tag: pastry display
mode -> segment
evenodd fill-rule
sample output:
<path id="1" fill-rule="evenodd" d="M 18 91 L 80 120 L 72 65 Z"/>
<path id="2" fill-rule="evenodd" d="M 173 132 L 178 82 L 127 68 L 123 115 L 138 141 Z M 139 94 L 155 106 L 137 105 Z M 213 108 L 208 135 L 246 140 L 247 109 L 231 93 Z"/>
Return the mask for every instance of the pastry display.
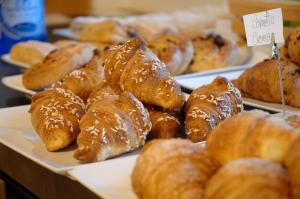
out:
<path id="1" fill-rule="evenodd" d="M 14 45 L 11 49 L 9 54 L 11 59 L 31 66 L 33 65 L 42 63 L 47 56 L 52 52 L 57 49 L 56 46 L 46 42 L 35 41 L 33 40 L 28 40 L 30 41 L 20 42 Z"/>
<path id="2" fill-rule="evenodd" d="M 219 162 L 224 163 L 243 157 L 258 157 L 276 162 L 282 163 L 285 156 L 296 138 L 300 136 L 300 130 L 295 128 L 287 123 L 283 118 L 272 116 L 266 112 L 258 111 L 249 111 L 240 113 L 220 123 L 217 127 L 213 129 L 210 135 L 207 137 L 206 148 L 209 154 L 217 159 Z"/>
<path id="3" fill-rule="evenodd" d="M 183 137 L 184 127 L 183 116 L 180 109 L 178 110 L 164 110 L 161 108 L 147 105 L 146 107 L 150 115 L 150 119 L 152 124 L 152 127 L 150 132 L 148 136 L 149 139 L 160 138 L 166 139 L 168 138 Z"/>
<path id="4" fill-rule="evenodd" d="M 171 75 L 176 75 L 181 74 L 186 71 L 190 63 L 193 58 L 193 54 L 194 52 L 193 47 L 191 41 L 185 38 L 184 38 L 177 34 L 167 33 L 166 33 L 159 36 L 153 40 L 149 42 L 148 46 L 157 56 L 161 62 L 165 63 L 166 66 Z"/>
<path id="5" fill-rule="evenodd" d="M 207 182 L 219 167 L 219 164 L 207 155 L 202 147 L 187 140 L 179 139 L 170 139 L 166 140 L 154 140 L 146 144 L 143 148 L 137 160 L 131 176 L 133 190 L 139 198 L 146 199 L 172 199 L 176 198 L 187 199 L 194 199 L 203 198 L 205 186 Z"/>
<path id="6" fill-rule="evenodd" d="M 108 96 L 94 102 L 90 105 L 86 113 L 80 121 L 80 133 L 78 136 L 77 141 L 78 149 L 74 152 L 74 157 L 82 162 L 90 162 L 100 160 L 102 160 L 135 150 L 144 144 L 147 136 L 151 128 L 151 124 L 149 114 L 140 101 L 134 97 L 130 92 L 122 92 L 119 96 L 115 97 Z"/>
<path id="7" fill-rule="evenodd" d="M 280 87 L 278 71 L 276 61 L 277 60 L 271 59 L 269 60 L 265 60 L 248 69 L 244 72 L 240 76 L 237 80 L 233 81 L 234 85 L 241 90 L 243 96 L 261 100 L 269 102 L 281 103 Z M 300 107 L 300 91 L 299 93 L 300 85 L 300 79 L 299 66 L 289 61 L 281 60 L 284 90 L 284 96 L 286 104 L 293 106 Z"/>
<path id="8" fill-rule="evenodd" d="M 64 78 L 68 74 L 73 71 L 83 66 L 91 60 L 94 55 L 95 48 L 93 46 L 86 44 L 75 44 L 65 47 L 66 48 L 61 48 L 48 55 L 46 59 L 40 64 L 35 65 L 27 70 L 23 75 L 23 84 L 26 88 L 34 90 L 42 88 L 58 81 Z"/>
<path id="9" fill-rule="evenodd" d="M 118 93 L 125 91 L 129 91 L 141 101 L 145 103 L 158 106 L 169 109 L 174 109 L 182 107 L 184 104 L 185 100 L 180 88 L 176 81 L 172 79 L 164 64 L 153 54 L 151 50 L 146 47 L 146 43 L 140 38 L 137 37 L 125 43 L 124 45 L 116 46 L 106 51 L 104 64 L 105 70 L 105 77 L 109 86 Z"/>
<path id="10" fill-rule="evenodd" d="M 289 180 L 288 175 L 286 171 L 283 166 L 266 160 L 255 158 L 244 158 L 246 159 L 241 159 L 230 162 L 222 167 L 208 182 L 206 186 L 205 193 L 203 198 L 208 199 L 253 199 L 251 198 L 260 199 L 264 199 L 268 198 L 277 199 L 289 199 L 291 194 L 290 193 Z"/>
<path id="11" fill-rule="evenodd" d="M 290 178 L 292 188 L 293 198 L 294 199 L 299 199 L 300 197 L 300 138 L 298 138 L 294 143 L 288 152 L 285 158 L 284 163 L 287 168 Z M 298 123 L 298 129 L 300 124 L 300 123 Z"/>
<path id="12" fill-rule="evenodd" d="M 189 72 L 196 72 L 213 69 L 220 68 L 232 65 L 237 57 L 236 54 L 236 50 L 232 43 L 227 40 L 219 35 L 211 34 L 206 35 L 202 35 L 192 39 L 194 50 L 194 56 L 188 68 Z"/>
<path id="13" fill-rule="evenodd" d="M 32 102 L 31 107 L 29 111 L 31 114 L 31 119 L 32 125 L 45 144 L 48 151 L 56 151 L 64 148 L 74 141 L 79 133 L 79 122 L 81 118 L 85 112 L 85 105 L 82 99 L 77 96 L 71 91 L 60 88 L 50 88 L 43 91 L 32 96 Z"/>
<path id="14" fill-rule="evenodd" d="M 203 141 L 211 131 L 214 128 L 223 120 L 232 116 L 242 111 L 243 109 L 242 99 L 239 90 L 235 88 L 229 80 L 223 77 L 217 77 L 213 82 L 207 85 L 202 86 L 194 90 L 190 96 L 187 102 L 185 109 L 186 133 L 188 138 L 194 142 Z"/>

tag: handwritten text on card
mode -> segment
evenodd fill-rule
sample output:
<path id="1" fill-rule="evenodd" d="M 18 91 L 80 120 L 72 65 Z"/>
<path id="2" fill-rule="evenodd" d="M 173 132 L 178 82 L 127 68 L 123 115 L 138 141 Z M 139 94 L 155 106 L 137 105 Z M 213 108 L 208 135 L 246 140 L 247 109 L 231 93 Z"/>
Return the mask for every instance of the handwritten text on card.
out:
<path id="1" fill-rule="evenodd" d="M 275 36 L 275 41 L 276 43 L 280 43 L 284 41 L 283 34 L 283 26 L 282 13 L 280 8 L 276 9 L 275 9 L 262 12 L 245 15 L 243 17 L 248 46 L 252 46 L 270 44 L 271 42 L 271 36 L 273 32 Z"/>

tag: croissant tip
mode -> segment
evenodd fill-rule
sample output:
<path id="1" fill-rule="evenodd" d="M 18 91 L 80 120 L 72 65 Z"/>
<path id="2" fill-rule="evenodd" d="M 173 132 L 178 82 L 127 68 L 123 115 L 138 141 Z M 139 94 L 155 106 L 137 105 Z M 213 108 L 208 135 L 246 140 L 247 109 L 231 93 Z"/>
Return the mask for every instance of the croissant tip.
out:
<path id="1" fill-rule="evenodd" d="M 95 154 L 89 146 L 80 146 L 74 153 L 73 157 L 81 162 L 93 162 L 97 160 L 97 158 Z"/>

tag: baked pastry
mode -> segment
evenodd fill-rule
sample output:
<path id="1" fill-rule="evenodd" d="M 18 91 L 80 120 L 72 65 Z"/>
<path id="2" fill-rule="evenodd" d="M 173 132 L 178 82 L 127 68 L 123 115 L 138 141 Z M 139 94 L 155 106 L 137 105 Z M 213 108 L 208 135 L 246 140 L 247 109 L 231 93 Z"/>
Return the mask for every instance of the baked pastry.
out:
<path id="1" fill-rule="evenodd" d="M 14 45 L 13 46 L 10 51 L 10 58 L 13 60 L 27 64 L 31 66 L 37 64 L 42 63 L 45 58 L 52 52 L 57 49 L 56 46 L 46 42 L 35 41 L 33 40 L 28 40 L 30 41 L 20 42 Z"/>
<path id="2" fill-rule="evenodd" d="M 32 125 L 45 144 L 48 151 L 56 151 L 66 147 L 75 140 L 79 132 L 79 121 L 85 112 L 85 105 L 82 99 L 77 96 L 69 90 L 65 90 L 61 88 L 49 88 L 32 96 L 32 101 L 30 111 L 31 115 L 31 119 Z"/>
<path id="3" fill-rule="evenodd" d="M 285 119 L 285 121 L 295 128 L 299 128 L 300 130 L 300 115 L 288 115 Z"/>
<path id="4" fill-rule="evenodd" d="M 288 52 L 289 58 L 298 65 L 300 65 L 300 28 L 299 28 L 291 32 L 286 41 L 286 45 Z"/>
<path id="5" fill-rule="evenodd" d="M 219 35 L 210 34 L 203 36 L 199 36 L 191 40 L 193 44 L 194 50 L 194 57 L 188 69 L 189 72 L 196 72 L 220 68 L 231 65 L 235 60 L 235 56 L 236 50 L 232 43 Z"/>
<path id="6" fill-rule="evenodd" d="M 53 45 L 54 45 L 58 48 L 63 48 L 71 45 L 75 45 L 81 42 L 79 41 L 73 40 L 63 39 L 62 40 L 58 40 L 53 43 Z"/>
<path id="7" fill-rule="evenodd" d="M 138 198 L 145 199 L 172 199 L 176 198 L 185 199 L 194 199 L 203 198 L 204 187 L 206 183 L 219 167 L 218 163 L 217 163 L 208 156 L 207 156 L 202 147 L 187 140 L 179 139 L 156 139 L 146 144 L 143 148 L 137 160 L 131 176 L 132 187 Z"/>
<path id="8" fill-rule="evenodd" d="M 102 160 L 135 150 L 144 144 L 147 135 L 151 128 L 151 124 L 149 114 L 140 101 L 138 101 L 130 92 L 124 92 L 118 97 L 107 97 L 97 101 L 90 105 L 87 112 L 80 121 L 80 133 L 77 139 L 77 143 L 78 147 L 74 154 L 74 157 L 82 162 L 90 162 L 100 160 Z"/>
<path id="9" fill-rule="evenodd" d="M 155 139 L 153 138 L 165 139 L 179 137 L 183 137 L 184 127 L 183 116 L 180 109 L 178 110 L 164 110 L 158 107 L 150 106 L 146 106 L 146 107 L 150 115 L 150 119 L 152 124 L 152 127 L 150 132 L 148 135 L 148 139 Z"/>
<path id="10" fill-rule="evenodd" d="M 273 59 L 269 60 L 265 60 L 248 69 L 244 72 L 240 76 L 237 80 L 233 81 L 234 85 L 241 90 L 243 96 L 261 100 L 269 102 L 277 103 L 281 103 L 280 87 L 279 82 L 279 78 L 276 60 Z M 300 85 L 300 67 L 288 61 L 283 60 L 281 61 L 282 69 L 282 73 L 284 81 L 283 83 L 284 87 L 284 95 L 286 104 L 293 106 L 300 107 L 300 91 L 299 93 Z"/>
<path id="11" fill-rule="evenodd" d="M 88 107 L 95 102 L 103 99 L 107 97 L 113 97 L 117 98 L 118 96 L 118 94 L 113 91 L 108 85 L 106 81 L 107 80 L 103 80 L 94 88 L 93 89 L 89 96 L 87 100 L 87 105 Z"/>
<path id="12" fill-rule="evenodd" d="M 79 35 L 79 40 L 83 41 L 94 42 L 108 45 L 112 45 L 121 43 L 126 41 L 130 38 L 130 34 L 127 32 L 127 28 L 116 20 L 104 20 L 106 21 L 96 22 L 98 23 L 87 24 L 81 31 Z"/>
<path id="13" fill-rule="evenodd" d="M 82 98 L 85 102 L 96 85 L 97 86 L 104 78 L 104 69 L 103 67 L 101 58 L 97 55 L 95 55 L 91 60 L 91 61 L 86 64 L 85 67 L 81 68 L 82 69 L 75 70 L 66 76 L 60 81 L 54 84 L 53 87 L 59 87 L 63 88 L 67 90 L 71 90 L 73 93 L 81 98 Z"/>
<path id="14" fill-rule="evenodd" d="M 248 112 L 244 112 L 227 119 L 219 124 L 210 134 L 207 139 L 206 145 L 206 149 L 209 154 L 223 164 L 232 160 L 244 157 L 259 157 L 268 160 L 281 163 L 286 155 L 288 150 L 299 135 L 299 129 L 296 129 L 290 125 L 282 118 L 273 116 L 265 112 L 259 111 L 250 111 Z"/>
<path id="15" fill-rule="evenodd" d="M 187 134 L 187 138 L 195 142 L 201 141 L 205 140 L 210 131 L 217 126 L 218 123 L 225 119 L 242 111 L 243 109 L 242 99 L 239 90 L 235 88 L 229 80 L 223 77 L 217 77 L 213 82 L 207 85 L 202 86 L 194 90 L 190 96 L 187 102 L 185 109 L 185 115 Z"/>
<path id="16" fill-rule="evenodd" d="M 289 175 L 291 183 L 293 195 L 292 199 L 299 199 L 300 197 L 300 138 L 298 138 L 292 146 L 287 154 L 285 158 L 284 163 L 287 168 Z"/>
<path id="17" fill-rule="evenodd" d="M 230 162 L 222 167 L 208 182 L 205 189 L 205 199 L 253 199 L 251 198 L 260 199 L 264 199 L 268 198 L 277 199 L 289 199 L 290 197 L 289 179 L 286 170 L 280 165 L 266 160 L 255 158 L 244 158 L 246 159 L 241 159 Z"/>
<path id="18" fill-rule="evenodd" d="M 169 71 L 172 75 L 178 75 L 186 71 L 190 62 L 192 61 L 194 51 L 193 46 L 190 40 L 184 38 L 177 34 L 171 33 L 164 33 L 153 40 L 149 42 L 148 46 L 166 66 Z"/>
<path id="19" fill-rule="evenodd" d="M 104 64 L 105 70 L 105 77 L 110 87 L 118 93 L 125 91 L 129 91 L 141 101 L 145 103 L 171 109 L 176 109 L 182 107 L 184 104 L 184 97 L 179 85 L 171 78 L 169 73 L 166 68 L 152 52 L 151 50 L 147 48 L 145 42 L 140 38 L 135 38 L 125 43 L 124 45 L 118 46 L 106 51 Z"/>
<path id="20" fill-rule="evenodd" d="M 68 46 L 64 48 L 59 49 L 47 56 L 43 63 L 35 65 L 27 70 L 23 75 L 23 84 L 26 88 L 34 90 L 39 89 L 56 82 L 64 78 L 68 74 L 77 69 L 83 66 L 91 60 L 94 54 L 94 50 L 95 48 L 87 44 L 83 44 L 79 43 L 81 44 L 76 44 Z"/>

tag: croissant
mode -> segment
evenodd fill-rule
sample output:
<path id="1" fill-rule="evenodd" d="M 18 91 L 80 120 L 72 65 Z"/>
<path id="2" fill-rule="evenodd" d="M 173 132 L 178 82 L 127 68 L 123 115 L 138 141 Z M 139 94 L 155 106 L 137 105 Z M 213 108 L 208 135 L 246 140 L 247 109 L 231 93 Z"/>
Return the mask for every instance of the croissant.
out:
<path id="1" fill-rule="evenodd" d="M 183 73 L 188 67 L 193 57 L 194 49 L 193 51 L 193 46 L 190 40 L 183 38 L 180 36 L 176 34 L 168 33 L 166 33 L 159 36 L 155 39 L 149 42 L 148 46 L 157 56 L 163 63 L 165 63 L 167 68 L 172 75 L 177 75 Z"/>
<path id="2" fill-rule="evenodd" d="M 146 106 L 146 107 L 150 115 L 150 119 L 152 124 L 152 127 L 150 133 L 148 134 L 148 138 L 150 139 L 157 138 L 161 138 L 165 139 L 169 138 L 182 137 L 183 135 L 184 127 L 183 123 L 183 119 L 180 108 L 179 110 L 164 110 L 158 107 L 150 106 Z"/>
<path id="3" fill-rule="evenodd" d="M 298 65 L 300 65 L 300 28 L 296 29 L 292 32 L 289 35 L 286 41 L 286 43 L 285 45 L 287 49 L 288 53 L 288 57 L 294 62 Z"/>
<path id="4" fill-rule="evenodd" d="M 206 149 L 209 154 L 223 164 L 232 160 L 244 157 L 258 157 L 281 163 L 286 155 L 288 150 L 299 135 L 299 129 L 296 129 L 287 123 L 283 118 L 272 116 L 266 112 L 258 111 L 250 111 L 248 112 L 244 112 L 227 119 L 222 122 L 215 128 L 211 132 L 207 139 L 206 145 Z"/>
<path id="5" fill-rule="evenodd" d="M 101 59 L 98 55 L 95 55 L 91 60 L 91 61 L 87 63 L 85 67 L 81 68 L 82 69 L 75 70 L 63 78 L 62 81 L 58 82 L 52 86 L 56 87 L 60 87 L 63 88 L 67 90 L 71 90 L 73 93 L 81 98 L 85 101 L 86 101 L 95 86 L 97 86 L 104 78 L 104 70 Z"/>
<path id="6" fill-rule="evenodd" d="M 300 138 L 298 138 L 289 150 L 285 158 L 284 163 L 287 168 L 291 182 L 292 189 L 293 195 L 293 199 L 299 199 L 300 197 Z"/>
<path id="7" fill-rule="evenodd" d="M 70 91 L 59 88 L 50 88 L 32 96 L 32 102 L 30 110 L 31 116 L 31 121 L 34 128 L 45 144 L 48 151 L 56 151 L 65 147 L 75 140 L 79 132 L 79 121 L 85 112 L 85 105 L 81 98 L 80 98 Z"/>
<path id="8" fill-rule="evenodd" d="M 187 102 L 185 109 L 185 116 L 187 133 L 187 137 L 194 142 L 205 140 L 210 131 L 217 126 L 218 123 L 227 118 L 231 116 L 240 112 L 243 108 L 241 96 L 239 91 L 232 84 L 229 80 L 223 77 L 217 77 L 213 82 L 208 85 L 203 86 L 198 88 L 193 91 Z"/>
<path id="9" fill-rule="evenodd" d="M 205 199 L 264 199 L 268 198 L 277 199 L 289 199 L 290 197 L 289 180 L 288 175 L 285 169 L 279 164 L 274 163 L 266 160 L 255 158 L 244 158 L 246 159 L 241 159 L 230 162 L 222 167 L 208 182 L 205 189 Z"/>
<path id="10" fill-rule="evenodd" d="M 251 68 L 247 69 L 237 80 L 233 81 L 234 85 L 239 88 L 242 93 L 243 97 L 249 97 L 269 102 L 281 103 L 280 87 L 279 83 L 279 79 L 277 67 L 276 60 L 272 59 L 270 60 L 266 60 L 257 64 Z M 288 61 L 283 60 L 281 61 L 282 67 L 282 73 L 284 81 L 283 83 L 284 87 L 284 96 L 286 104 L 298 107 L 300 107 L 300 91 L 299 93 L 300 85 L 300 72 L 300 67 Z"/>
<path id="11" fill-rule="evenodd" d="M 138 37 L 127 42 L 123 45 L 115 47 L 107 51 L 105 55 L 104 68 L 105 66 L 105 77 L 110 87 L 118 93 L 119 93 L 125 90 L 130 92 L 134 95 L 141 101 L 148 104 L 155 105 L 165 108 L 172 109 L 181 108 L 184 104 L 184 97 L 178 84 L 171 78 L 169 73 L 166 68 L 151 51 L 151 50 L 147 48 L 143 40 Z"/>
<path id="12" fill-rule="evenodd" d="M 78 43 L 79 44 L 70 45 L 64 48 L 59 49 L 47 56 L 43 63 L 35 65 L 30 68 L 24 73 L 23 78 L 23 83 L 26 88 L 34 90 L 39 89 L 56 82 L 60 80 L 72 71 L 77 69 L 83 66 L 91 60 L 94 54 L 94 50 L 95 48 L 88 44 Z"/>
<path id="13" fill-rule="evenodd" d="M 30 41 L 20 42 L 18 43 L 13 46 L 10 51 L 10 59 L 18 61 L 27 64 L 31 66 L 37 64 L 42 63 L 47 56 L 52 52 L 57 49 L 56 46 L 46 42 L 44 42 L 29 40 Z"/>
<path id="14" fill-rule="evenodd" d="M 202 35 L 192 39 L 194 50 L 194 55 L 193 59 L 190 64 L 188 70 L 190 72 L 196 72 L 213 69 L 228 66 L 235 62 L 235 58 L 236 50 L 234 46 L 230 42 L 219 35 L 211 34 L 203 36 Z"/>
<path id="15" fill-rule="evenodd" d="M 127 92 L 123 92 L 118 98 L 112 97 L 107 97 L 97 101 L 90 105 L 87 112 L 80 121 L 80 133 L 77 140 L 78 149 L 74 152 L 74 157 L 82 162 L 90 162 L 100 160 L 104 160 L 136 149 L 144 144 L 147 135 L 151 129 L 151 125 L 149 117 L 149 114 L 140 101 L 139 101 L 131 94 Z"/>
<path id="16" fill-rule="evenodd" d="M 218 163 L 208 156 L 207 156 L 202 147 L 187 140 L 179 139 L 157 139 L 152 141 L 151 141 L 144 146 L 137 160 L 131 175 L 131 180 L 133 189 L 137 196 L 142 199 L 172 199 L 176 198 L 185 199 L 194 199 L 203 198 L 204 187 L 206 183 L 219 167 Z"/>

